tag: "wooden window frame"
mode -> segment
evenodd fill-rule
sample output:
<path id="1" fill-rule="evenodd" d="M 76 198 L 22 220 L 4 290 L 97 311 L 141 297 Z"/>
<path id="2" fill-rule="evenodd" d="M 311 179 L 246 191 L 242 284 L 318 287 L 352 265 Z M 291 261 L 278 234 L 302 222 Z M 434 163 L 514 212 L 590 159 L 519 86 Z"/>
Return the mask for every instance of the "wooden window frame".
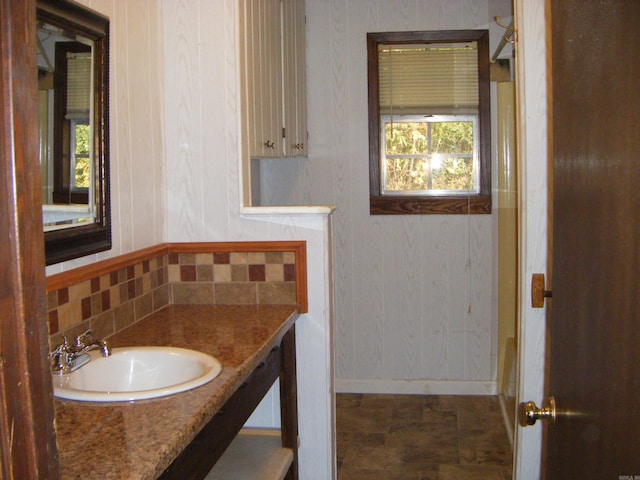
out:
<path id="1" fill-rule="evenodd" d="M 443 31 L 394 32 L 367 33 L 368 74 L 369 147 L 370 214 L 375 215 L 398 214 L 491 214 L 491 138 L 489 56 L 489 30 L 449 30 Z M 478 63 L 479 113 L 479 145 L 480 185 L 479 192 L 475 194 L 453 195 L 382 195 L 380 181 L 380 120 L 378 48 L 380 44 L 398 45 L 403 44 L 425 44 L 466 42 L 477 41 Z"/>

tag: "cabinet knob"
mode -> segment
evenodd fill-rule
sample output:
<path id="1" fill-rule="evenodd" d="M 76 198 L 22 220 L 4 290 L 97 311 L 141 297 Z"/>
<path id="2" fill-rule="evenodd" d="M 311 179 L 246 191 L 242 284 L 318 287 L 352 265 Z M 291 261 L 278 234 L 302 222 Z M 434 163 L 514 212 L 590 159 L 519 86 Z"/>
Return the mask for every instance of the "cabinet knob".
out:
<path id="1" fill-rule="evenodd" d="M 300 150 L 304 149 L 304 143 L 298 143 L 293 146 L 298 150 Z"/>
<path id="2" fill-rule="evenodd" d="M 275 143 L 273 141 L 267 140 L 264 144 L 265 147 L 273 149 L 275 147 Z"/>

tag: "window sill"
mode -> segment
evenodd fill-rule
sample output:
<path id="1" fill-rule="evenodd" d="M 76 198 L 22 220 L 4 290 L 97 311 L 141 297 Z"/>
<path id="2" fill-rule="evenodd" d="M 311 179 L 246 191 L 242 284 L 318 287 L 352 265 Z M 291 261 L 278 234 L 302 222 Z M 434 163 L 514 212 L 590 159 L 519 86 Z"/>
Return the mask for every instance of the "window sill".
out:
<path id="1" fill-rule="evenodd" d="M 370 196 L 370 215 L 401 215 L 424 214 L 491 214 L 491 195 L 476 195 L 471 197 L 457 197 L 443 196 L 424 198 L 426 197 L 404 196 Z"/>

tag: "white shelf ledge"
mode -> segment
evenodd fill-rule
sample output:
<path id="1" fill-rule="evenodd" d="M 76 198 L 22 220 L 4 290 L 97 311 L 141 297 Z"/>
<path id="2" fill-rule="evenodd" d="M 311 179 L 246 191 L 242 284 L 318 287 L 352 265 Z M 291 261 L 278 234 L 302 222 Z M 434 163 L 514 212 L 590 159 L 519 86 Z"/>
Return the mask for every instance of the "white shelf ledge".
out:
<path id="1" fill-rule="evenodd" d="M 335 211 L 336 207 L 332 205 L 321 205 L 319 206 L 265 206 L 245 207 L 241 207 L 240 213 L 245 216 L 272 215 L 329 215 Z"/>
<path id="2" fill-rule="evenodd" d="M 204 480 L 283 480 L 293 460 L 293 452 L 290 448 L 282 448 L 280 430 L 264 429 L 242 429 Z"/>

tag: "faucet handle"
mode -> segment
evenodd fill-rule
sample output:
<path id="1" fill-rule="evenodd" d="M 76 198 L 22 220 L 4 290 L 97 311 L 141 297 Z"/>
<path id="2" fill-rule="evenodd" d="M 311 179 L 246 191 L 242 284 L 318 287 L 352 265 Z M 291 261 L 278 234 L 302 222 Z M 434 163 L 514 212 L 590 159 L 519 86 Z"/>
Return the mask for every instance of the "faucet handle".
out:
<path id="1" fill-rule="evenodd" d="M 76 337 L 74 341 L 74 345 L 76 349 L 81 349 L 85 347 L 86 346 L 85 342 L 87 339 L 91 340 L 92 338 L 92 333 L 93 333 L 91 329 L 87 329 L 86 331 Z"/>
<path id="2" fill-rule="evenodd" d="M 49 358 L 51 362 L 51 371 L 59 373 L 64 372 L 69 360 L 71 353 L 71 349 L 68 343 L 67 337 L 64 335 L 62 335 L 62 343 L 56 346 L 54 350 L 49 354 Z"/>
<path id="3" fill-rule="evenodd" d="M 62 335 L 62 343 L 56 346 L 54 350 L 52 351 L 50 355 L 53 356 L 57 354 L 67 353 L 69 350 L 69 346 L 67 337 L 64 335 Z"/>

